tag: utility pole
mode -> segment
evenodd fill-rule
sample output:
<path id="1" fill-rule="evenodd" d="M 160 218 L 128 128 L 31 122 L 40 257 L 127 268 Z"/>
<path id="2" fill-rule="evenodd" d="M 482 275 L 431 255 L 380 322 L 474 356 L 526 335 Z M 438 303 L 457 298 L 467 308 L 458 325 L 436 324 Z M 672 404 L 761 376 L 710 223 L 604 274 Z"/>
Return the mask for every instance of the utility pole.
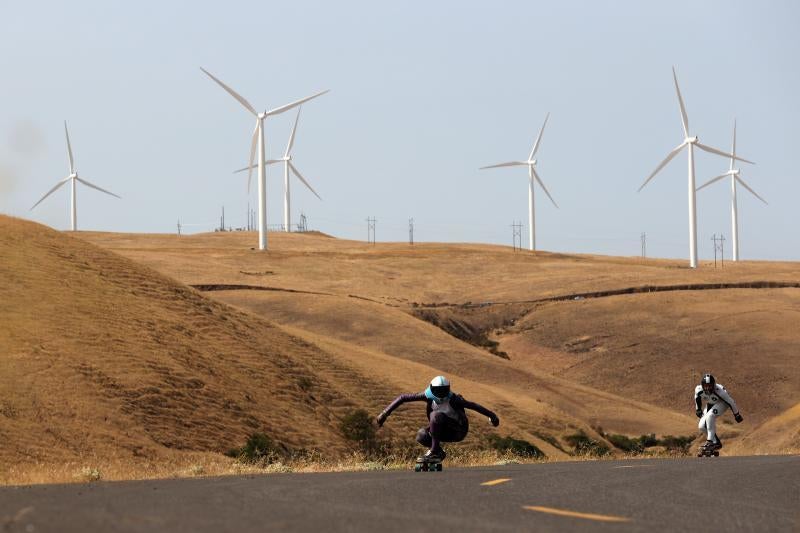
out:
<path id="1" fill-rule="evenodd" d="M 716 270 L 717 264 L 717 238 L 715 233 L 712 237 L 713 246 L 714 252 L 714 266 Z"/>
<path id="2" fill-rule="evenodd" d="M 373 217 L 367 217 L 368 229 L 368 243 L 375 244 L 375 231 L 376 219 Z"/>
<path id="3" fill-rule="evenodd" d="M 178 217 L 177 226 L 177 232 L 178 236 L 181 236 L 181 223 L 179 218 Z"/>
<path id="4" fill-rule="evenodd" d="M 409 222 L 409 241 L 410 245 L 414 246 L 414 219 L 410 217 Z"/>
<path id="5" fill-rule="evenodd" d="M 646 233 L 642 232 L 640 237 L 641 241 L 641 255 L 643 259 L 646 259 L 647 255 L 646 254 Z"/>
<path id="6" fill-rule="evenodd" d="M 724 268 L 724 243 L 725 239 L 724 235 L 720 235 L 718 238 L 715 233 L 712 237 L 714 248 L 714 259 L 715 269 L 717 266 L 717 251 L 719 250 L 720 253 L 721 267 Z"/>
<path id="7" fill-rule="evenodd" d="M 306 232 L 308 231 L 307 226 L 307 219 L 305 214 L 301 212 L 300 217 L 300 221 L 298 225 L 298 231 L 301 232 Z"/>
<path id="8" fill-rule="evenodd" d="M 511 226 L 512 226 L 512 249 L 515 251 L 522 249 L 522 223 L 514 221 Z M 519 242 L 519 245 L 516 243 Z"/>

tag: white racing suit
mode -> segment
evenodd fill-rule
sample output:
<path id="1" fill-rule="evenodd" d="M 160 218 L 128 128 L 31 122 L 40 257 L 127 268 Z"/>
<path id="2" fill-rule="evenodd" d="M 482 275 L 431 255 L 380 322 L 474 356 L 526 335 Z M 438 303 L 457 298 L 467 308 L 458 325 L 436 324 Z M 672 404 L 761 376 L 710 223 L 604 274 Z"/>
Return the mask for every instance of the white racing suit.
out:
<path id="1" fill-rule="evenodd" d="M 706 404 L 705 410 L 699 420 L 698 427 L 699 431 L 707 431 L 707 440 L 716 443 L 720 443 L 719 439 L 716 434 L 716 419 L 723 414 L 729 407 L 734 414 L 738 414 L 739 411 L 734 400 L 721 384 L 715 384 L 715 390 L 711 393 L 707 393 L 703 391 L 702 385 L 698 385 L 695 389 L 695 399 L 696 409 L 702 411 L 702 405 L 704 400 Z"/>

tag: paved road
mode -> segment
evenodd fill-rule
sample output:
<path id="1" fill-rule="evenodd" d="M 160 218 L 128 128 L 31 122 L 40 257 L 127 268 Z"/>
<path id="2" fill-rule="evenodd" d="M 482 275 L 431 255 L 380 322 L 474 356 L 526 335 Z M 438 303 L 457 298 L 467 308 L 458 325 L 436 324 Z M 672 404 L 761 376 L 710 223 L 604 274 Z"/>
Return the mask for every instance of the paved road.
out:
<path id="1" fill-rule="evenodd" d="M 647 531 L 800 531 L 800 456 L 761 457 L 556 463 L 446 470 L 440 473 L 388 472 L 277 475 L 1 488 L 0 493 L 0 526 L 3 531 L 148 531 L 401 531 Z"/>

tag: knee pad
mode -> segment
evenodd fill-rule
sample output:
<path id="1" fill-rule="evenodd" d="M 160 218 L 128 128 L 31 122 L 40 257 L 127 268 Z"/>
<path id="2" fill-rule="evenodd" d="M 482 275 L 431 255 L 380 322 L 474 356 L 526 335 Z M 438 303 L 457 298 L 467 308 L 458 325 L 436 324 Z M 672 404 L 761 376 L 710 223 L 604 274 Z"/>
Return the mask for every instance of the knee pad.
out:
<path id="1" fill-rule="evenodd" d="M 416 439 L 417 442 L 425 446 L 430 446 L 431 442 L 431 436 L 426 428 L 422 428 L 417 432 Z"/>

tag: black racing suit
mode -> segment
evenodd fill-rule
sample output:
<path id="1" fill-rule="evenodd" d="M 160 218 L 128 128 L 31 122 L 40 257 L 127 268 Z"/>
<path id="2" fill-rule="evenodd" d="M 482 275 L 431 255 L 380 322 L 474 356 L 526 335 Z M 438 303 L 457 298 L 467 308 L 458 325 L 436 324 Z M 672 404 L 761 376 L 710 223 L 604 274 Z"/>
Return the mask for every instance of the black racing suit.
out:
<path id="1" fill-rule="evenodd" d="M 401 404 L 409 402 L 426 402 L 426 414 L 429 421 L 429 425 L 418 430 L 416 439 L 419 443 L 436 451 L 440 449 L 439 442 L 461 442 L 469 432 L 469 422 L 464 409 L 470 409 L 480 413 L 493 420 L 497 418 L 494 412 L 476 403 L 468 401 L 460 395 L 453 393 L 446 399 L 441 401 L 435 400 L 427 396 L 425 392 L 400 395 L 379 415 L 379 419 L 384 420 Z"/>

